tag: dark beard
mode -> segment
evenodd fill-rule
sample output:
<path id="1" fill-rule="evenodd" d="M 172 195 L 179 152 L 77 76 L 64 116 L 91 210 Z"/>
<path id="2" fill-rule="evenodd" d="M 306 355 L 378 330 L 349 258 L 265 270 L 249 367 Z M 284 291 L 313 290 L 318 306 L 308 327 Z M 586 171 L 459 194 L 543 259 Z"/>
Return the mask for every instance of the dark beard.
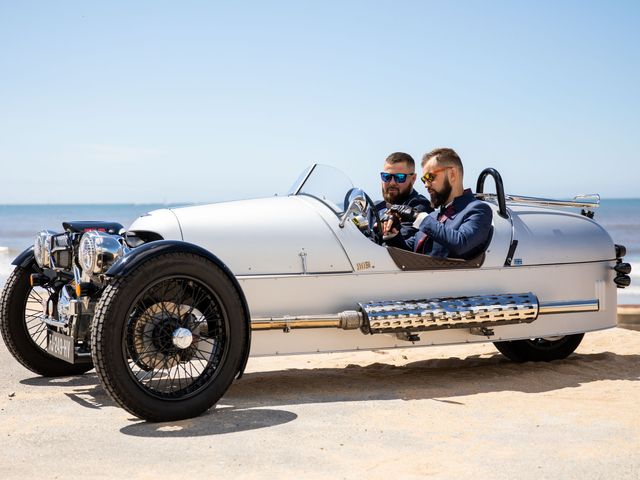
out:
<path id="1" fill-rule="evenodd" d="M 409 190 L 405 192 L 399 192 L 393 196 L 388 192 L 383 192 L 383 197 L 386 202 L 392 204 L 403 204 L 410 196 L 413 191 Z"/>
<path id="2" fill-rule="evenodd" d="M 443 188 L 440 192 L 436 191 L 430 192 L 431 203 L 433 208 L 437 208 L 441 206 L 445 205 L 450 196 L 452 189 L 452 187 L 447 177 L 445 177 Z"/>

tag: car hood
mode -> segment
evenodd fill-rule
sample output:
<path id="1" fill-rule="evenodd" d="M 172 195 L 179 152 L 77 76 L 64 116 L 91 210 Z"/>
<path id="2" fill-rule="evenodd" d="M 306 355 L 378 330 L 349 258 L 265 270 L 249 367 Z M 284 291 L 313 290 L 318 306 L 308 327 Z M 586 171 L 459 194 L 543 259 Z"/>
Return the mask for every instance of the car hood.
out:
<path id="1" fill-rule="evenodd" d="M 131 225 L 130 230 L 143 230 L 157 232 L 166 239 L 178 239 L 198 245 L 210 251 L 226 264 L 235 275 L 289 274 L 343 272 L 352 271 L 352 266 L 339 241 L 319 213 L 300 197 L 290 196 L 228 202 L 170 209 L 157 210 L 139 218 Z"/>

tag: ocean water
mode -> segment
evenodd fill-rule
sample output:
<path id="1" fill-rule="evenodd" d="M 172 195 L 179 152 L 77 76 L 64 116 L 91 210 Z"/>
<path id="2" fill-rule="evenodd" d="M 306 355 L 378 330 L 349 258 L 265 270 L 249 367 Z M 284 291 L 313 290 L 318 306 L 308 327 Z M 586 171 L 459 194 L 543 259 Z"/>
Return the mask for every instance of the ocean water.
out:
<path id="1" fill-rule="evenodd" d="M 618 304 L 640 304 L 640 199 L 604 199 L 596 211 L 595 218 L 608 232 L 616 244 L 624 245 L 627 251 L 624 261 L 631 264 L 632 268 L 631 277 L 631 285 L 623 289 L 618 289 Z"/>
<path id="2" fill-rule="evenodd" d="M 0 205 L 0 288 L 12 269 L 10 263 L 17 254 L 32 244 L 36 233 L 44 228 L 61 232 L 61 222 L 69 220 L 93 220 L 116 221 L 127 227 L 139 216 L 149 211 L 168 206 L 157 204 L 116 204 L 112 205 Z M 596 212 L 595 219 L 609 232 L 615 243 L 624 245 L 627 249 L 626 261 L 632 264 L 632 283 L 630 287 L 618 290 L 618 303 L 623 304 L 640 304 L 640 198 L 638 199 L 604 199 Z"/>
<path id="3" fill-rule="evenodd" d="M 36 233 L 44 229 L 62 232 L 62 221 L 85 220 L 97 220 L 118 222 L 127 227 L 139 216 L 153 210 L 166 207 L 166 205 L 158 204 L 122 204 L 106 205 L 0 205 L 0 288 L 13 268 L 11 261 L 21 252 L 33 244 Z"/>

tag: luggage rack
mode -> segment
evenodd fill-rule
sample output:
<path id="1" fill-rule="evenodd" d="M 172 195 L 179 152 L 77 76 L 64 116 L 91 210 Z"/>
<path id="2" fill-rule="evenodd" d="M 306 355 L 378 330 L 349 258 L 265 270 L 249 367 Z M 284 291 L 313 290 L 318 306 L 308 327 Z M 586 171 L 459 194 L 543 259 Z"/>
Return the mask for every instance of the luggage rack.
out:
<path id="1" fill-rule="evenodd" d="M 508 218 L 508 214 L 506 208 L 506 202 L 547 207 L 564 207 L 581 208 L 581 214 L 589 218 L 593 218 L 594 214 L 594 209 L 599 207 L 600 202 L 600 198 L 599 194 L 589 194 L 577 195 L 571 200 L 565 200 L 551 199 L 518 195 L 509 195 L 504 193 L 503 183 L 500 175 L 494 168 L 486 168 L 481 173 L 477 181 L 476 194 L 476 198 L 483 200 L 495 201 L 498 205 L 498 212 L 501 217 Z M 484 193 L 484 185 L 485 179 L 490 175 L 494 180 L 496 188 L 496 194 Z"/>
<path id="2" fill-rule="evenodd" d="M 594 209 L 599 207 L 600 201 L 600 194 L 593 194 L 577 195 L 571 200 L 564 200 L 525 196 L 519 195 L 505 194 L 504 198 L 507 202 L 514 203 L 541 206 L 570 207 L 588 209 Z M 497 200 L 497 194 L 489 193 L 477 193 L 476 197 L 483 200 Z"/>

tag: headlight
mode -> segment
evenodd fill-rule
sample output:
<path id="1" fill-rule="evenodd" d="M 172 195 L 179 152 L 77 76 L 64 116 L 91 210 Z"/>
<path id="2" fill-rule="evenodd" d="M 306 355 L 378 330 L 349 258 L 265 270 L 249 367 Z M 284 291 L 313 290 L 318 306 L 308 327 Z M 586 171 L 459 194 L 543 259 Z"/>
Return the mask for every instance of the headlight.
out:
<path id="1" fill-rule="evenodd" d="M 48 230 L 43 230 L 37 234 L 34 243 L 34 253 L 35 259 L 37 263 L 40 267 L 50 267 L 50 245 L 51 237 L 56 233 Z"/>
<path id="2" fill-rule="evenodd" d="M 130 250 L 122 244 L 120 240 L 122 237 L 97 231 L 91 231 L 83 234 L 79 247 L 78 258 L 80 265 L 84 271 L 90 274 L 98 274 L 106 272 L 111 265 L 118 259 Z"/>
<path id="3" fill-rule="evenodd" d="M 78 256 L 80 265 L 83 270 L 91 273 L 94 271 L 96 262 L 96 247 L 93 232 L 84 233 L 79 246 L 79 252 Z"/>

